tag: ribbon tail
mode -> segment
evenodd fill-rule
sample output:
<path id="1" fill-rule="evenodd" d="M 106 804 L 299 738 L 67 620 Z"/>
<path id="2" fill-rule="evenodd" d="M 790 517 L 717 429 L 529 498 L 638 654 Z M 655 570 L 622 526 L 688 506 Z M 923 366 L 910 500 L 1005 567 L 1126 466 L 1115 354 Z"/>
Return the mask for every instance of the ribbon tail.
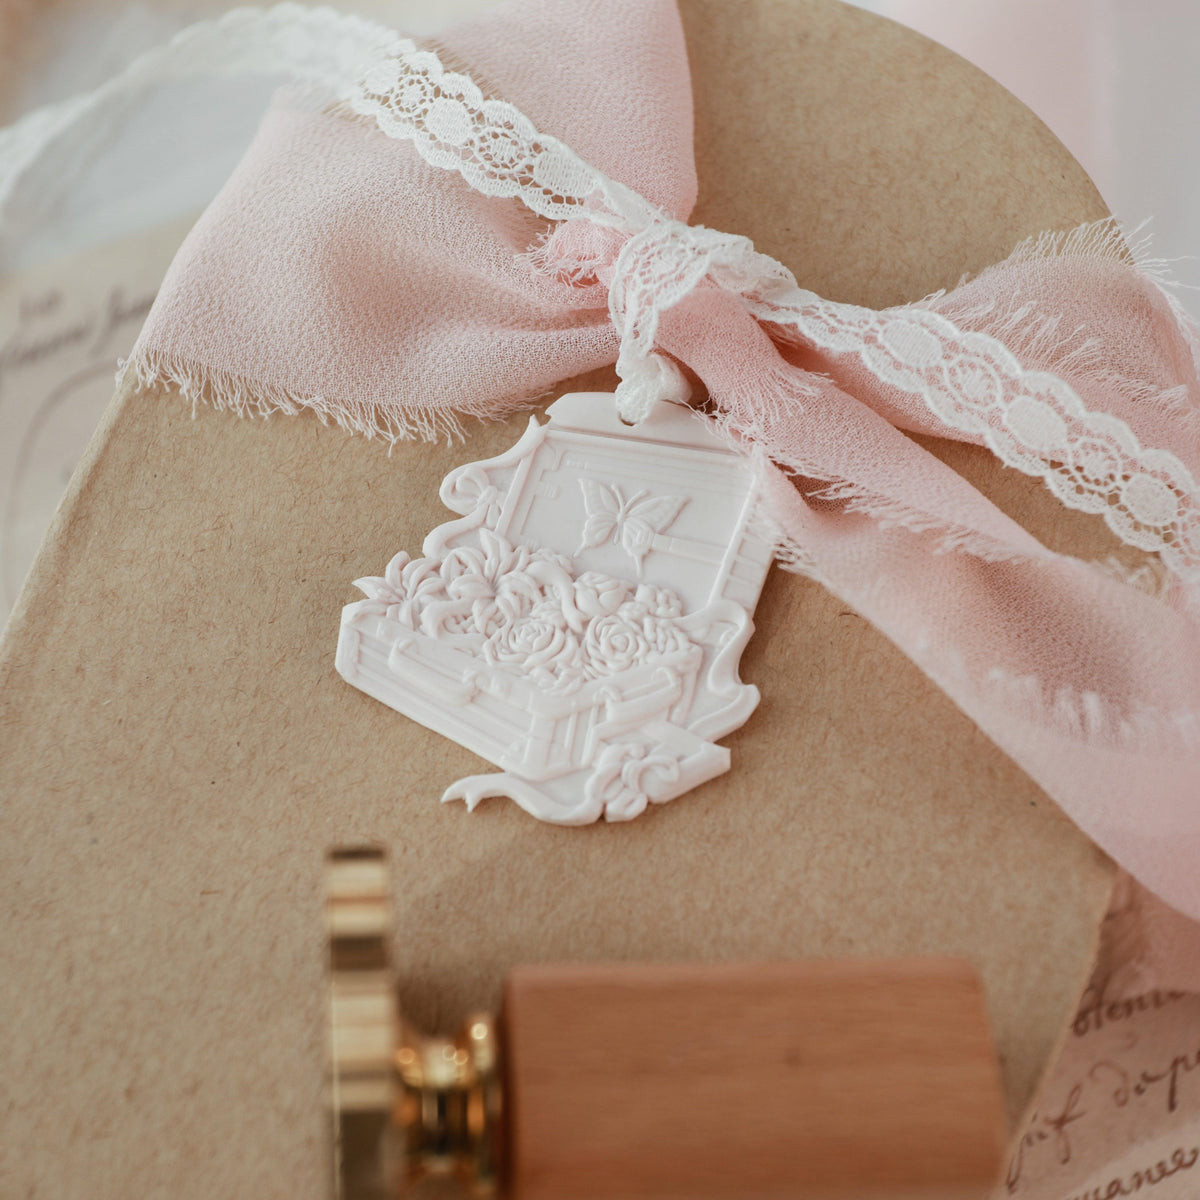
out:
<path id="1" fill-rule="evenodd" d="M 814 565 L 821 582 L 893 641 L 1106 852 L 1147 888 L 1182 913 L 1200 920 L 1200 823 L 1196 810 L 1200 787 L 1200 634 L 1182 614 L 1088 565 L 1060 557 L 1021 566 L 1022 586 L 1013 588 L 1010 569 L 956 555 L 931 556 L 921 537 L 844 513 L 814 511 L 783 473 L 769 469 L 764 477 L 769 506 L 785 537 Z M 1162 662 L 1163 646 L 1171 648 L 1172 663 Z"/>
<path id="2" fill-rule="evenodd" d="M 1200 812 L 1200 627 L 1169 597 L 1151 595 L 1101 567 L 1051 551 L 942 462 L 831 381 L 792 368 L 734 297 L 703 289 L 665 316 L 660 343 L 698 372 L 713 397 L 718 423 L 758 457 L 765 499 L 793 565 L 812 575 L 886 635 L 918 666 L 1096 842 L 1150 890 L 1184 914 L 1200 919 Z"/>

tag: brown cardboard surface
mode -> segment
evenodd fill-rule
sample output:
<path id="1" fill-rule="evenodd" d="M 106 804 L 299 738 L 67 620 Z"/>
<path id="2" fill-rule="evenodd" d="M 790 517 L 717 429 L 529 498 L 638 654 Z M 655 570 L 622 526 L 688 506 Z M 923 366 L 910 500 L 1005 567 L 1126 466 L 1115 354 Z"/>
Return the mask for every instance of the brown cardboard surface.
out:
<path id="1" fill-rule="evenodd" d="M 776 571 L 769 579 L 742 673 L 764 693 L 760 710 L 731 738 L 733 772 L 630 825 L 561 829 L 540 825 L 502 801 L 471 814 L 436 802 L 446 783 L 485 767 L 469 754 L 348 687 L 332 671 L 339 607 L 357 596 L 348 581 L 379 569 L 445 517 L 436 488 L 449 468 L 508 446 L 524 421 L 478 429 L 465 447 L 402 445 L 394 452 L 304 418 L 249 422 L 128 388 L 117 397 L 75 478 L 0 647 L 0 912 L 2 1196 L 320 1198 L 326 1183 L 321 855 L 332 842 L 381 839 L 392 847 L 404 1005 L 431 1029 L 452 1027 L 470 1006 L 495 1004 L 504 970 L 516 962 L 619 959 L 716 960 L 930 952 L 968 957 L 985 980 L 1012 1113 L 1024 1107 L 1084 987 L 1112 868 L 1023 775 L 878 634 L 812 583 Z M 692 0 L 684 8 L 695 79 L 701 199 L 695 220 L 750 236 L 820 292 L 875 304 L 918 296 L 1004 254 L 1019 237 L 1104 214 L 1081 169 L 1030 114 L 986 77 L 912 33 L 829 1 L 738 3 Z M 1030 485 L 958 453 L 1006 506 L 1081 551 L 1105 548 L 1107 534 L 1046 507 Z"/>

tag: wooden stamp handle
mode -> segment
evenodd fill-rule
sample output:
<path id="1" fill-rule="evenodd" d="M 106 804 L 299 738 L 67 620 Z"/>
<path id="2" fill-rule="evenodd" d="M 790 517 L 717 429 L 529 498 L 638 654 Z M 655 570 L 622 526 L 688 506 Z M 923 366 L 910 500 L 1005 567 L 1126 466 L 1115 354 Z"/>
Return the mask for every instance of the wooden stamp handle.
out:
<path id="1" fill-rule="evenodd" d="M 455 1038 L 422 1038 L 399 1012 L 389 956 L 391 917 L 381 850 L 336 851 L 330 858 L 328 911 L 331 954 L 331 1102 L 335 1133 L 335 1195 L 341 1200 L 392 1200 L 423 1177 L 455 1174 L 476 1195 L 503 1192 L 517 1200 L 586 1200 L 803 1197 L 809 1200 L 985 1200 L 1000 1171 L 1005 1135 L 1000 1083 L 980 986 L 972 969 L 956 960 L 853 960 L 764 964 L 572 965 L 516 968 L 507 981 L 502 1018 L 472 1015 Z"/>

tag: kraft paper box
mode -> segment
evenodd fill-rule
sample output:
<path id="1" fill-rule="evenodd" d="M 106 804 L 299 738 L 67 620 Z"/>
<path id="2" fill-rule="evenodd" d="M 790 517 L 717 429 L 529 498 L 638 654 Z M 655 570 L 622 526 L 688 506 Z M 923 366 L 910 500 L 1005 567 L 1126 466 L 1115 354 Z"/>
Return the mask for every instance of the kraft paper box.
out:
<path id="1" fill-rule="evenodd" d="M 976 963 L 986 984 L 1012 1117 L 1026 1109 L 1087 979 L 1114 870 L 1049 800 L 884 638 L 813 583 L 775 569 L 768 580 L 741 673 L 764 697 L 748 725 L 730 737 L 732 772 L 630 824 L 568 829 L 538 824 L 507 801 L 488 801 L 474 814 L 437 802 L 445 785 L 486 765 L 343 683 L 332 667 L 341 606 L 358 597 L 351 585 L 446 519 L 437 484 L 454 465 L 495 454 L 516 440 L 525 418 L 471 430 L 465 445 L 400 444 L 394 451 L 307 418 L 243 419 L 128 385 L 115 398 L 74 478 L 0 646 L 0 768 L 5 833 L 0 842 L 0 1021 L 3 1025 L 7 1195 L 320 1198 L 325 1190 L 323 853 L 336 842 L 382 841 L 391 848 L 403 1006 L 430 1031 L 454 1027 L 468 1008 L 495 1005 L 503 973 L 515 963 L 562 960 L 708 960 L 951 953 Z M 1077 164 L 1034 117 L 990 79 L 912 32 L 829 1 L 735 4 L 690 0 L 683 7 L 694 81 L 701 197 L 692 221 L 747 235 L 819 293 L 876 306 L 913 299 L 1003 257 L 1023 236 L 1104 216 L 1104 205 Z M 930 444 L 1053 546 L 1106 554 L 1108 534 L 969 448 Z M 609 385 L 593 377 L 561 390 Z"/>

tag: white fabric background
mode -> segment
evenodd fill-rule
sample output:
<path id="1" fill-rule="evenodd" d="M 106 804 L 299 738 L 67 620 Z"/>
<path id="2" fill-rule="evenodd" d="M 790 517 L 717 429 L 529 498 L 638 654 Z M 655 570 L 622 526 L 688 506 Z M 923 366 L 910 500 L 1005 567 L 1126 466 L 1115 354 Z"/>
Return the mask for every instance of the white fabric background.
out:
<path id="1" fill-rule="evenodd" d="M 16 271 L 198 211 L 215 194 L 247 146 L 278 80 L 225 78 L 161 89 L 153 105 L 140 106 L 131 123 L 106 154 L 72 186 L 60 205 L 20 227 L 0 245 L 0 267 Z M 237 6 L 234 0 L 60 0 L 38 10 L 21 45 L 7 46 L 0 68 L 10 72 L 6 121 L 36 107 L 98 86 L 143 52 L 163 43 L 179 29 Z M 326 0 L 329 6 L 356 13 L 410 33 L 429 33 L 488 6 L 488 0 Z"/>
<path id="2" fill-rule="evenodd" d="M 1178 261 L 1174 272 L 1183 281 L 1200 287 L 1200 249 L 1200 96 L 1196 67 L 1200 57 L 1200 4 L 1193 0 L 854 0 L 859 6 L 905 23 L 952 48 L 990 73 L 1038 113 L 1090 172 L 1112 208 L 1128 224 L 1153 218 L 1155 250 Z M 142 118 L 124 146 L 74 191 L 56 220 L 26 234 L 11 265 L 31 263 L 196 210 L 214 193 L 249 138 L 271 83 L 223 81 L 179 90 Z M 134 56 L 192 21 L 232 6 L 219 0 L 61 0 L 39 9 L 24 46 L 8 46 L 9 117 L 100 82 Z M 416 33 L 428 33 L 496 2 L 482 0 L 335 0 L 335 5 Z M 1200 297 L 1188 297 L 1193 311 L 1200 311 Z"/>

